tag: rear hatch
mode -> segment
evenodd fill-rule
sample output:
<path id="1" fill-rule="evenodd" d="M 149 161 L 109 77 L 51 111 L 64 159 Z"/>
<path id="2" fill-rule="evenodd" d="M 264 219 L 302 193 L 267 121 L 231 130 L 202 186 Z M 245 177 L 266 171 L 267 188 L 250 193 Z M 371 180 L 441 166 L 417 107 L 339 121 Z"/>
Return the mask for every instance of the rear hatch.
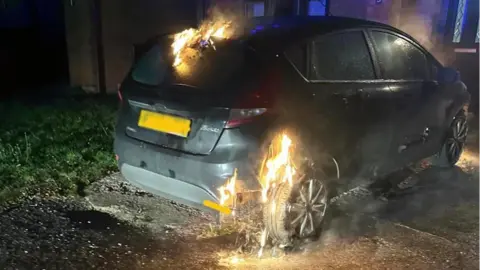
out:
<path id="1" fill-rule="evenodd" d="M 164 147 L 188 153 L 203 155 L 209 154 L 214 148 L 225 128 L 236 126 L 238 121 L 262 113 L 266 110 L 255 108 L 241 111 L 231 108 L 238 107 L 238 102 L 255 93 L 248 90 L 257 88 L 260 68 L 254 52 L 237 41 L 230 41 L 202 51 L 192 51 L 190 62 L 176 67 L 172 66 L 173 58 L 169 52 L 170 48 L 169 43 L 164 41 L 156 44 L 141 57 L 134 65 L 132 70 L 120 89 L 124 108 L 128 113 L 122 115 L 127 124 L 125 131 L 127 135 L 136 139 Z"/>

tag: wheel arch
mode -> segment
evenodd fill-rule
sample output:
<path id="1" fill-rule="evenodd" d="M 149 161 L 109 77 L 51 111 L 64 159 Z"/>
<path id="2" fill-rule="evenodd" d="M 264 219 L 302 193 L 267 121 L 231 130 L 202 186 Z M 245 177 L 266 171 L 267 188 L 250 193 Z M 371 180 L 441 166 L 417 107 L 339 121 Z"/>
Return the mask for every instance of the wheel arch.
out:
<path id="1" fill-rule="evenodd" d="M 461 102 L 456 103 L 458 104 L 452 103 L 448 108 L 446 114 L 447 117 L 446 120 L 445 126 L 447 129 L 459 114 L 463 114 L 465 117 L 468 112 L 469 105 L 469 101 L 463 101 Z"/>

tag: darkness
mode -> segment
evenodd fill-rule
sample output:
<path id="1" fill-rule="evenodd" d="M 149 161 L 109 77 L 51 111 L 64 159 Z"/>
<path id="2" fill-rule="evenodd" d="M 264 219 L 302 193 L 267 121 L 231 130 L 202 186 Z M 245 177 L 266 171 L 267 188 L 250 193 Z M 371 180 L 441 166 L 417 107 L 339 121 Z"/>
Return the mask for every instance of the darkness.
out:
<path id="1" fill-rule="evenodd" d="M 34 94 L 39 91 L 39 87 L 47 87 L 53 90 L 59 86 L 68 84 L 68 63 L 65 36 L 63 4 L 62 0 L 37 0 L 7 1 L 0 1 L 0 34 L 2 38 L 0 45 L 0 77 L 2 84 L 0 95 L 2 99 L 16 95 Z"/>

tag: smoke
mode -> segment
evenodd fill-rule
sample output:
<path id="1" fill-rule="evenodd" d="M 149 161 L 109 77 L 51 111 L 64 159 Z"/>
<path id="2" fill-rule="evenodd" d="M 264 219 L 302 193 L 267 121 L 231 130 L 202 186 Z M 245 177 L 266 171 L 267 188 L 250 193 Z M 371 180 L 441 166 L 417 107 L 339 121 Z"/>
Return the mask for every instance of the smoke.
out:
<path id="1" fill-rule="evenodd" d="M 440 62 L 444 65 L 448 65 L 453 63 L 455 55 L 443 42 L 443 34 L 435 32 L 436 21 L 432 18 L 438 18 L 440 10 L 440 3 L 437 1 L 422 1 L 421 5 L 415 3 L 401 7 L 393 5 L 389 8 L 391 9 L 388 23 L 393 26 L 412 36 L 415 39 L 423 46 Z"/>
<path id="2" fill-rule="evenodd" d="M 244 15 L 243 9 L 242 1 L 227 1 L 217 4 L 209 9 L 208 10 L 204 19 L 201 23 L 201 25 L 210 22 L 220 22 L 218 21 L 230 22 L 230 26 L 233 32 L 232 35 L 240 35 L 243 33 L 243 29 L 246 24 L 247 19 Z"/>

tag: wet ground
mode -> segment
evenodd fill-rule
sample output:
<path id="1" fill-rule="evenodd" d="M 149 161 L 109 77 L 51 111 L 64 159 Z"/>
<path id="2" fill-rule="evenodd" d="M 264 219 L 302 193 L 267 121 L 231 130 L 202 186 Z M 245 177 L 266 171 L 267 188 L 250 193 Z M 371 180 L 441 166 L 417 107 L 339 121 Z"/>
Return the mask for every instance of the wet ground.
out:
<path id="1" fill-rule="evenodd" d="M 464 154 L 458 167 L 451 169 L 429 168 L 416 175 L 420 180 L 415 187 L 386 200 L 372 199 L 368 196 L 354 196 L 343 201 L 343 215 L 336 216 L 319 241 L 303 245 L 299 251 L 287 255 L 267 250 L 263 258 L 234 254 L 236 234 L 197 238 L 197 234 L 207 232 L 214 219 L 197 211 L 145 193 L 124 183 L 119 175 L 112 175 L 91 186 L 85 199 L 69 198 L 40 199 L 33 198 L 23 203 L 0 210 L 0 269 L 238 269 L 479 269 L 479 232 L 479 158 L 477 137 L 471 140 L 469 148 Z"/>

